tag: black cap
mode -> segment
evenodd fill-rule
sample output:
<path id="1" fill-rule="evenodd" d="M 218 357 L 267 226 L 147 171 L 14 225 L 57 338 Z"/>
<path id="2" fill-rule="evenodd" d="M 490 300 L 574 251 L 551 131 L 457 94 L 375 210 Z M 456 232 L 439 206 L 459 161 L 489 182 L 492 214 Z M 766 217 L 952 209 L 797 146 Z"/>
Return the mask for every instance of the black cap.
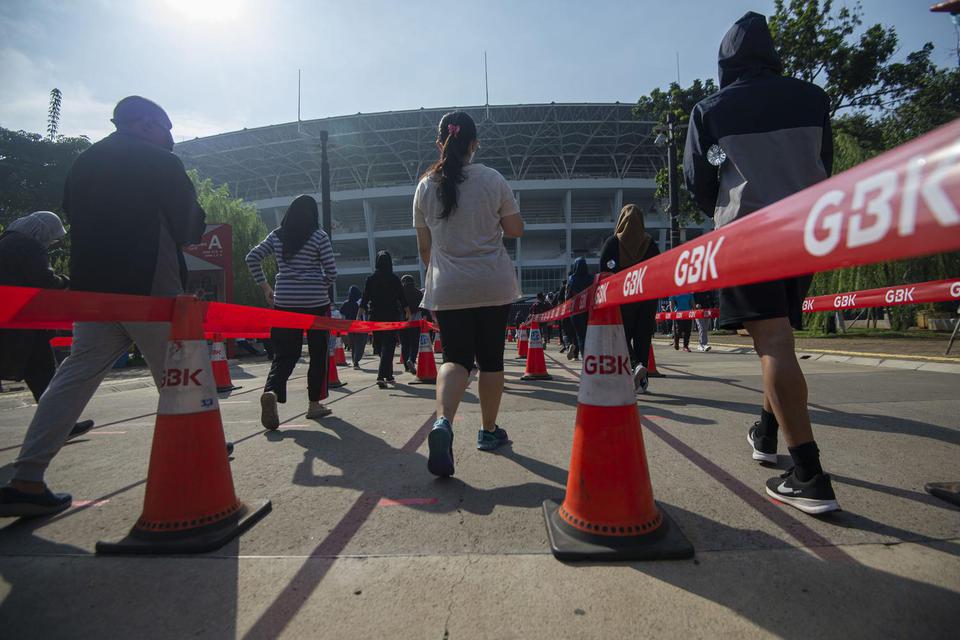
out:
<path id="1" fill-rule="evenodd" d="M 153 119 L 162 124 L 168 129 L 172 129 L 172 123 L 164 110 L 156 103 L 140 96 L 128 96 L 118 102 L 114 109 L 111 121 L 118 126 L 147 118 Z"/>

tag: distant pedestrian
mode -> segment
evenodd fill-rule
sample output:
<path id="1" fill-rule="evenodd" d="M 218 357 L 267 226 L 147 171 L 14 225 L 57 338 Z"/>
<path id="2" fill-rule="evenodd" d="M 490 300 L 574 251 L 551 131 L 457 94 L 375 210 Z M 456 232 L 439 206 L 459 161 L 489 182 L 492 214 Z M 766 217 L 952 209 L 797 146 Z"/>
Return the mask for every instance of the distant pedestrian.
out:
<path id="1" fill-rule="evenodd" d="M 38 211 L 11 222 L 0 236 L 0 285 L 56 289 L 69 288 L 69 278 L 54 272 L 49 263 L 48 250 L 67 234 L 60 219 L 54 212 Z M 0 330 L 0 379 L 25 381 L 37 403 L 46 390 L 56 371 L 56 360 L 50 341 L 55 332 L 40 330 Z M 73 438 L 88 432 L 94 425 L 93 419 L 76 423 L 67 438 Z"/>
<path id="2" fill-rule="evenodd" d="M 710 318 L 700 317 L 695 320 L 698 333 L 698 351 L 703 352 L 707 352 L 711 350 L 709 343 L 709 336 Z M 711 292 L 700 292 L 694 294 L 695 310 L 707 310 L 713 307 Z"/>
<path id="3" fill-rule="evenodd" d="M 419 326 L 400 331 L 401 339 L 401 353 L 405 369 L 412 374 L 416 374 L 416 362 L 419 350 L 419 338 L 421 331 Z M 417 287 L 413 276 L 406 273 L 401 279 L 405 298 L 411 312 L 410 320 L 418 320 L 422 317 L 420 307 L 423 297 L 423 292 Z"/>
<path id="4" fill-rule="evenodd" d="M 369 319 L 375 322 L 396 322 L 410 319 L 411 314 L 409 306 L 404 295 L 402 283 L 393 270 L 392 255 L 387 251 L 379 251 L 376 258 L 375 271 L 366 280 L 360 304 Z M 381 389 L 386 388 L 387 384 L 395 382 L 393 363 L 397 341 L 397 330 L 375 332 L 379 347 L 379 362 L 377 384 Z"/>
<path id="5" fill-rule="evenodd" d="M 674 322 L 674 328 L 673 341 L 675 350 L 679 350 L 682 339 L 684 352 L 690 352 L 689 345 L 692 329 L 692 319 L 677 319 Z M 683 293 L 670 297 L 671 310 L 675 312 L 685 312 L 694 310 L 694 299 L 692 294 L 687 293 Z"/>
<path id="6" fill-rule="evenodd" d="M 720 91 L 699 102 L 691 112 L 683 164 L 688 188 L 703 211 L 714 217 L 717 228 L 746 217 L 742 224 L 750 226 L 748 215 L 827 178 L 832 170 L 831 104 L 828 96 L 818 85 L 781 75 L 783 68 L 764 16 L 748 11 L 725 35 L 719 50 Z M 796 356 L 793 329 L 801 327 L 802 303 L 812 279 L 808 276 L 726 288 L 719 292 L 721 328 L 748 330 L 761 361 L 764 395 L 760 419 L 747 431 L 753 460 L 777 463 L 777 435 L 782 428 L 794 468 L 766 482 L 767 495 L 807 513 L 816 514 L 839 509 L 829 475 L 823 472 L 810 421 L 806 382 Z M 767 241 L 760 235 L 757 244 Z"/>
<path id="7" fill-rule="evenodd" d="M 290 204 L 278 228 L 273 231 L 247 254 L 246 263 L 256 282 L 261 286 L 268 304 L 276 310 L 320 316 L 330 316 L 331 304 L 329 292 L 337 276 L 337 271 L 330 237 L 319 227 L 319 214 L 316 200 L 310 195 L 300 195 Z M 261 423 L 266 429 L 274 430 L 279 427 L 278 403 L 285 403 L 287 399 L 287 383 L 302 353 L 304 329 L 273 327 L 270 332 L 275 354 L 261 397 Z M 332 410 L 321 402 L 328 396 L 328 363 L 329 332 L 324 330 L 306 330 L 309 358 L 307 381 L 308 398 L 307 419 L 318 419 L 331 414 Z M 274 288 L 267 282 L 261 262 L 270 255 L 274 255 L 278 268 Z"/>
<path id="8" fill-rule="evenodd" d="M 568 279 L 566 290 L 566 298 L 570 299 L 590 287 L 594 279 L 585 258 L 581 256 L 575 260 L 573 272 Z M 575 342 L 568 353 L 568 359 L 577 359 L 583 353 L 587 328 L 587 315 L 585 312 L 573 316 L 569 319 L 574 330 Z"/>
<path id="9" fill-rule="evenodd" d="M 511 188 L 500 172 L 472 161 L 479 145 L 474 119 L 464 112 L 449 112 L 440 120 L 436 142 L 441 157 L 420 180 L 414 195 L 414 218 L 421 260 L 427 267 L 423 307 L 435 311 L 443 342 L 443 363 L 438 373 L 436 421 L 428 439 L 429 449 L 428 470 L 437 476 L 451 476 L 454 472 L 452 423 L 475 366 L 480 369 L 478 385 L 482 425 L 477 438 L 477 449 L 491 450 L 509 441 L 506 431 L 496 424 L 504 381 L 503 367 L 504 335 L 511 304 L 521 297 L 514 267 L 503 243 L 503 237 L 521 237 L 524 225 Z"/>
<path id="10" fill-rule="evenodd" d="M 348 291 L 348 300 L 341 305 L 340 312 L 344 319 L 349 320 L 358 320 L 363 319 L 363 311 L 360 306 L 359 302 L 362 296 L 362 290 L 353 284 Z M 367 336 L 366 332 L 351 332 L 349 336 L 352 364 L 353 362 L 353 369 L 360 369 L 360 363 L 363 357 L 367 340 Z"/>
<path id="11" fill-rule="evenodd" d="M 173 153 L 172 122 L 160 106 L 139 96 L 129 96 L 116 104 L 112 120 L 117 130 L 81 153 L 69 171 L 64 188 L 63 207 L 71 225 L 71 288 L 80 291 L 171 297 L 183 293 L 187 270 L 181 247 L 199 242 L 205 227 L 205 216 L 181 161 Z M 13 480 L 0 490 L 0 516 L 35 516 L 59 512 L 72 505 L 71 495 L 51 493 L 44 481 L 45 472 L 110 368 L 135 343 L 141 351 L 158 387 L 163 379 L 170 322 L 78 322 L 74 323 L 72 352 L 60 366 L 41 397 L 14 466 Z"/>
<path id="12" fill-rule="evenodd" d="M 646 232 L 643 213 L 637 204 L 628 204 L 621 209 L 614 235 L 607 238 L 601 249 L 600 266 L 601 271 L 618 272 L 659 255 L 659 250 L 651 235 Z M 653 333 L 656 328 L 657 301 L 655 299 L 622 305 L 620 309 L 633 371 L 635 389 L 639 392 L 646 390 L 647 380 L 647 366 Z"/>

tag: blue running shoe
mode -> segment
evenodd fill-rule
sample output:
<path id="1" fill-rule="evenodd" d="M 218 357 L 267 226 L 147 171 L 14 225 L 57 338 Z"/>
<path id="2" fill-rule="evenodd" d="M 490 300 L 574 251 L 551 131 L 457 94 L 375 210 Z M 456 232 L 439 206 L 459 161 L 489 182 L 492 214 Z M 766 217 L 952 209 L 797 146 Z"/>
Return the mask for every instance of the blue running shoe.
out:
<path id="1" fill-rule="evenodd" d="M 494 431 L 490 432 L 483 429 L 479 430 L 477 440 L 477 449 L 487 451 L 493 450 L 510 441 L 507 432 L 498 426 L 496 426 Z"/>
<path id="2" fill-rule="evenodd" d="M 437 476 L 446 477 L 454 475 L 454 460 L 452 446 L 454 435 L 449 421 L 445 418 L 438 418 L 428 436 L 429 455 L 428 460 L 428 471 Z"/>

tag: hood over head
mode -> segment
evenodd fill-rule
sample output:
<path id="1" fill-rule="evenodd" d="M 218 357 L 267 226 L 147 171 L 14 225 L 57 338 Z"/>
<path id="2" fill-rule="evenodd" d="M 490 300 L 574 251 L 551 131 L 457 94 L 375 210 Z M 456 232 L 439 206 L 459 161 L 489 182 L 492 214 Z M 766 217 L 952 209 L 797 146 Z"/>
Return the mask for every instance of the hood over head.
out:
<path id="1" fill-rule="evenodd" d="M 6 231 L 19 233 L 32 238 L 44 246 L 48 247 L 65 236 L 66 232 L 60 219 L 55 213 L 48 211 L 37 211 L 12 222 L 6 227 Z"/>
<path id="2" fill-rule="evenodd" d="M 359 301 L 362 295 L 361 289 L 355 285 L 351 285 L 348 291 L 348 301 L 355 303 Z"/>
<path id="3" fill-rule="evenodd" d="M 377 253 L 375 264 L 376 272 L 393 273 L 393 264 L 391 255 L 387 250 L 382 250 Z"/>
<path id="4" fill-rule="evenodd" d="M 572 275 L 576 276 L 580 276 L 589 275 L 588 265 L 586 260 L 583 256 L 576 258 L 574 264 L 573 273 Z"/>
<path id="5" fill-rule="evenodd" d="M 718 59 L 719 81 L 721 89 L 746 76 L 764 73 L 782 74 L 782 64 L 773 42 L 765 16 L 754 12 L 748 12 L 737 21 L 724 36 L 720 46 Z"/>
<path id="6" fill-rule="evenodd" d="M 409 274 L 405 274 L 405 275 L 401 277 L 401 282 L 405 287 L 409 286 L 413 286 L 415 283 L 413 276 Z"/>

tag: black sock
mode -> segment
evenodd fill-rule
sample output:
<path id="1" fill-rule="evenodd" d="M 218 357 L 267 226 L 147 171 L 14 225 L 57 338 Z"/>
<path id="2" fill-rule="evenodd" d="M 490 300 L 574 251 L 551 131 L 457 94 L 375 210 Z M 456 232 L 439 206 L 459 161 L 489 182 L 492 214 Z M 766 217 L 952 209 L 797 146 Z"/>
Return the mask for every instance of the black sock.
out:
<path id="1" fill-rule="evenodd" d="M 761 409 L 761 415 L 759 423 L 758 435 L 765 437 L 776 439 L 779 426 L 778 422 L 774 414 Z"/>
<path id="2" fill-rule="evenodd" d="M 801 482 L 806 482 L 818 474 L 823 473 L 819 457 L 819 450 L 814 440 L 795 447 L 792 447 L 788 449 L 794 463 L 794 475 Z"/>

